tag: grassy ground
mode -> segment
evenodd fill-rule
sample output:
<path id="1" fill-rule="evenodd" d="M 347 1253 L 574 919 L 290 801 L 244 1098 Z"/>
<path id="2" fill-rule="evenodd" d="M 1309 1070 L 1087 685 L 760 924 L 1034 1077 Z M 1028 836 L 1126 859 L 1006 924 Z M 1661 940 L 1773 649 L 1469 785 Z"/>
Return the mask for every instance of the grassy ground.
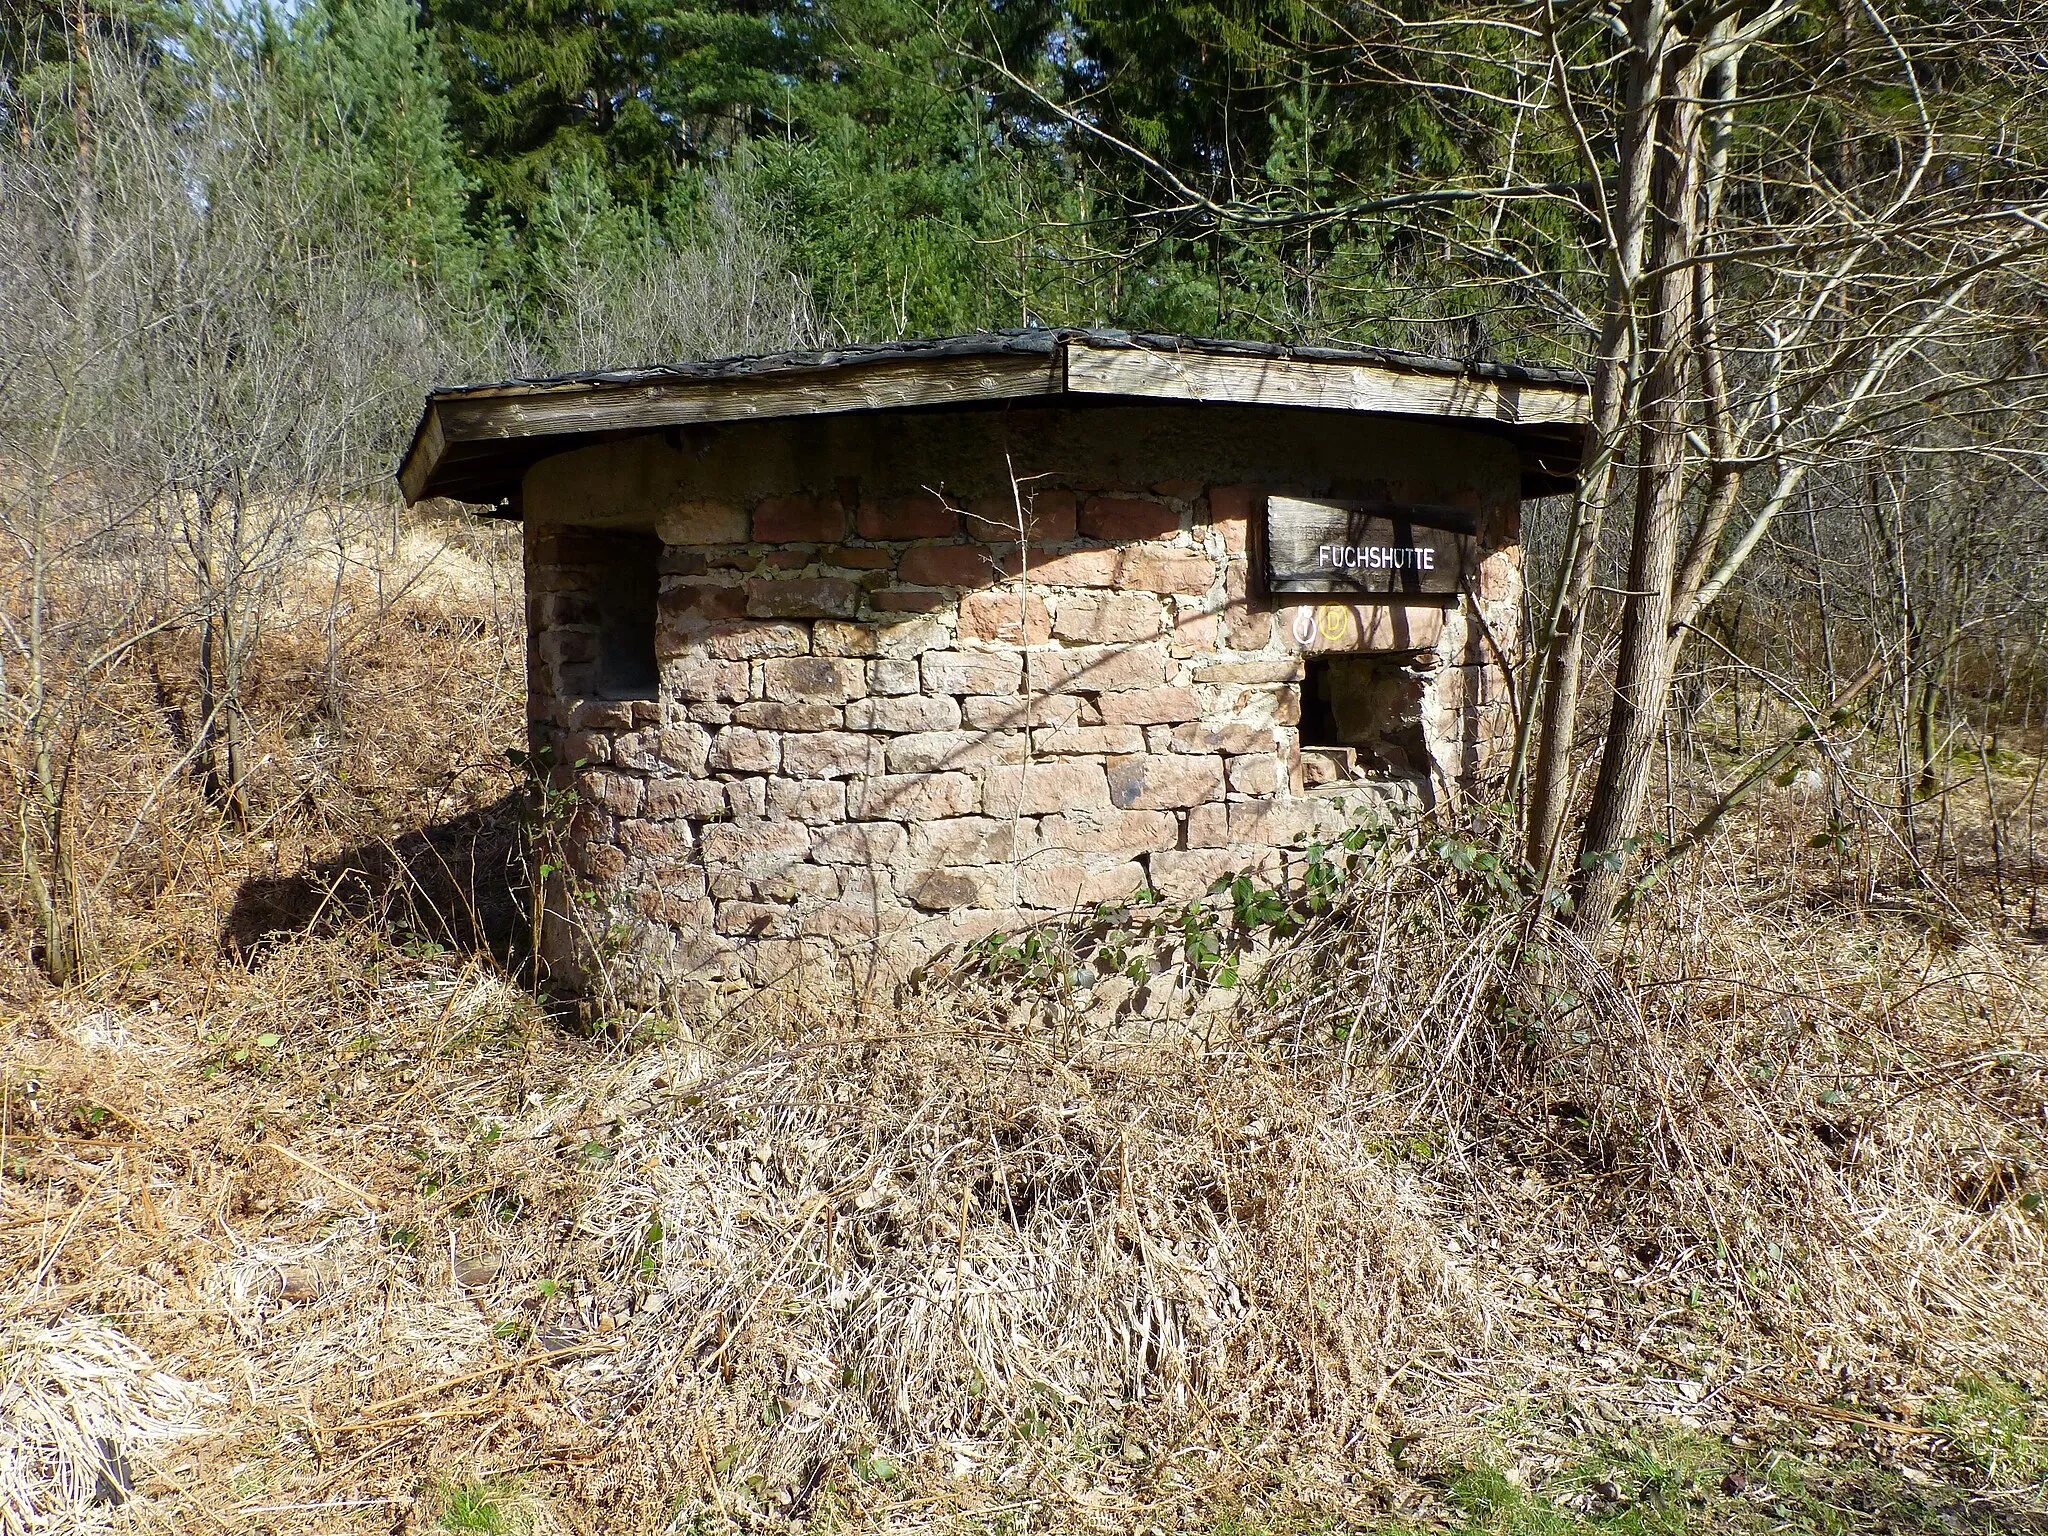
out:
<path id="1" fill-rule="evenodd" d="M 1585 957 L 1473 865 L 1485 820 L 1445 820 L 1374 843 L 1343 911 L 1282 944 L 1200 1012 L 1062 1006 L 1028 965 L 860 1000 L 825 988 L 760 995 L 690 1018 L 581 1018 L 530 993 L 507 942 L 517 861 L 502 751 L 517 723 L 516 611 L 482 579 L 331 652 L 324 632 L 281 630 L 267 689 L 271 796 L 244 833 L 172 803 L 163 825 L 205 829 L 123 844 L 123 818 L 167 749 L 142 713 L 96 794 L 99 969 L 65 993 L 36 982 L 19 929 L 8 934 L 0 1061 L 0 1528 L 361 1533 L 799 1530 L 1341 1532 L 2021 1531 L 2048 1528 L 2048 986 L 2017 837 L 1992 861 L 1958 809 L 1942 832 L 1943 883 L 1925 889 L 1877 845 L 1814 839 L 1840 812 L 1789 789 L 1744 815 L 1648 907 L 1613 954 Z M 1187 981 L 1184 914 L 1121 934 L 1169 980 Z M 359 714 L 291 704 L 337 675 Z M 1085 971 L 1103 951 L 1086 934 L 1056 955 Z M 2034 764 L 1996 765 L 2016 804 Z"/>
<path id="2" fill-rule="evenodd" d="M 1984 1173 L 1993 1126 L 2039 1115 L 2038 1046 L 1999 1024 L 1990 1054 L 1966 1039 L 1928 1073 L 1939 1030 L 1847 1046 L 1793 1020 L 1818 1065 L 1852 1065 L 1861 1130 L 1847 1153 L 1805 1130 L 1792 1150 L 1828 1176 L 1757 1200 L 1656 1172 L 1654 1152 L 1585 1102 L 1560 1119 L 1556 1085 L 1459 1125 L 1408 1085 L 1349 1131 L 1328 1070 L 1341 1045 L 1092 1043 L 972 1013 L 837 1015 L 798 1001 L 730 1020 L 569 1028 L 477 959 L 358 928 L 280 945 L 249 971 L 140 972 L 92 998 L 54 998 L 10 1025 L 4 1248 L 12 1368 L 53 1345 L 35 1330 L 89 1321 L 117 1331 L 193 1392 L 187 1434 L 128 1447 L 143 1525 L 282 1531 L 842 1528 L 1349 1531 L 2024 1530 L 2047 1524 L 2048 1416 L 2040 1396 L 2041 1232 L 2025 1170 Z M 1813 1075 L 1793 1092 L 1810 1125 L 1844 1108 L 1837 1077 Z M 1179 1333 L 1136 1348 L 1130 1329 L 1167 1297 Z M 1986 968 L 1977 949 L 1945 961 L 1955 986 Z M 840 1191 L 836 1226 L 806 1220 L 824 1189 Z M 1741 1232 L 1727 1258 L 1712 1251 L 1715 1216 Z M 890 1173 L 847 1189 L 892 1147 Z"/>

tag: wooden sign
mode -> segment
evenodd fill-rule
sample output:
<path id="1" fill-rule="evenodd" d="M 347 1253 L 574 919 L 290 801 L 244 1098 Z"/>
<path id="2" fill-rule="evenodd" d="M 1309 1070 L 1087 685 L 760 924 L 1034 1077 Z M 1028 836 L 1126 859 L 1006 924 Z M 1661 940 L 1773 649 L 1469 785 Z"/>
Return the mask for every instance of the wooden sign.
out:
<path id="1" fill-rule="evenodd" d="M 1468 548 L 1476 528 L 1472 517 L 1449 508 L 1402 507 L 1381 503 L 1351 503 L 1272 496 L 1268 498 L 1265 545 L 1269 591 L 1276 593 L 1335 593 L 1394 598 L 1453 595 L 1461 591 Z"/>

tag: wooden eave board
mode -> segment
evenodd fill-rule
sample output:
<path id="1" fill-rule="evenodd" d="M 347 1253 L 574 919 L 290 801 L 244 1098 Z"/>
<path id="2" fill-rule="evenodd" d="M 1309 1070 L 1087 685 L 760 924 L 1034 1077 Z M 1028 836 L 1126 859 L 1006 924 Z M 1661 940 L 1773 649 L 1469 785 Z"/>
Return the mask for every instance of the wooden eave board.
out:
<path id="1" fill-rule="evenodd" d="M 1071 341 L 1067 347 L 1066 382 L 1068 392 L 1221 403 L 1276 405 L 1477 420 L 1513 425 L 1582 423 L 1587 407 L 1585 392 L 1568 387 L 1479 377 L 1463 372 L 1425 373 L 1373 362 L 1312 361 L 1131 348 L 1104 348 Z"/>
<path id="2" fill-rule="evenodd" d="M 425 495 L 428 481 L 443 457 L 447 446 L 441 427 L 438 405 L 430 401 L 400 469 L 399 476 L 402 491 L 408 504 L 417 502 Z"/>
<path id="3" fill-rule="evenodd" d="M 672 378 L 621 383 L 533 384 L 451 394 L 431 402 L 401 472 L 401 485 L 410 501 L 429 493 L 434 470 L 449 443 L 636 430 L 700 423 L 742 421 L 1049 395 L 1061 388 L 1057 351 L 1050 355 L 985 355 L 936 359 L 925 357 L 737 376 L 729 379 Z"/>
<path id="4" fill-rule="evenodd" d="M 433 494 L 473 495 L 489 486 L 498 472 L 486 466 L 497 454 L 481 448 L 454 455 L 472 463 L 451 472 L 451 451 L 466 445 L 524 439 L 586 440 L 595 435 L 701 423 L 746 421 L 1075 394 L 1095 397 L 1292 406 L 1465 420 L 1509 427 L 1576 430 L 1586 418 L 1586 393 L 1569 385 L 1482 377 L 1449 365 L 1439 372 L 1373 360 L 1307 359 L 1094 344 L 1072 338 L 1043 352 L 981 352 L 947 356 L 917 355 L 709 377 L 687 375 L 509 384 L 432 397 L 398 475 L 408 502 Z"/>
<path id="5" fill-rule="evenodd" d="M 467 440 L 604 431 L 884 409 L 1055 393 L 1058 379 L 1044 357 L 981 357 L 877 363 L 786 375 L 754 375 L 725 380 L 683 380 L 455 397 L 439 402 L 448 436 Z"/>

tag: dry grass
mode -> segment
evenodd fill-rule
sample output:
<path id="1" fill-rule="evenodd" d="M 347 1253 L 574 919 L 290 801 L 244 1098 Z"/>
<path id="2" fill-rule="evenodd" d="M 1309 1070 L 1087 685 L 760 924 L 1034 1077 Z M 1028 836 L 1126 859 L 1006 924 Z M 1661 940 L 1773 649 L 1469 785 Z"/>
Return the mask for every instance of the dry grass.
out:
<path id="1" fill-rule="evenodd" d="M 2048 994 L 2036 949 L 1974 888 L 1876 901 L 1802 844 L 1817 810 L 1784 797 L 1737 823 L 1601 964 L 1454 856 L 1484 832 L 1444 822 L 1376 844 L 1341 912 L 1273 948 L 1238 990 L 1177 1021 L 1106 988 L 971 980 L 886 1000 L 763 994 L 726 1015 L 564 1028 L 479 948 L 490 922 L 434 918 L 464 881 L 408 874 L 477 846 L 510 783 L 492 761 L 517 726 L 513 606 L 457 591 L 407 599 L 351 640 L 340 709 L 317 702 L 328 649 L 316 612 L 279 627 L 262 686 L 274 791 L 246 837 L 173 804 L 165 823 L 210 830 L 121 853 L 117 817 L 172 752 L 160 705 L 137 706 L 99 797 L 89 867 L 118 869 L 97 912 L 103 968 L 67 994 L 38 987 L 15 938 L 0 1090 L 0 1505 L 25 1530 L 114 1523 L 137 1530 L 1206 1529 L 1508 1520 L 1520 1486 L 1592 1519 L 1649 1475 L 1583 1470 L 1588 1448 L 1627 1439 L 1783 1447 L 1954 1488 L 1965 1519 L 2012 1529 L 2041 1513 L 2034 1400 L 2048 1374 L 2043 1191 Z M 133 1501 L 89 1509 L 106 1443 L 133 1469 Z M 340 889 L 309 927 L 303 895 Z M 267 937 L 224 948 L 238 920 Z M 1482 1499 L 1464 1468 L 1500 1473 Z"/>

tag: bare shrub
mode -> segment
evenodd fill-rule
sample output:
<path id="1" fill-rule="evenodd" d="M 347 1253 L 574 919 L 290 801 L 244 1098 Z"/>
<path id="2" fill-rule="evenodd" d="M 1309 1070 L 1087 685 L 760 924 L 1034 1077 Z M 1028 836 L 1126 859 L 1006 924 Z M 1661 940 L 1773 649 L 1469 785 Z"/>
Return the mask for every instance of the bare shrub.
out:
<path id="1" fill-rule="evenodd" d="M 729 179 L 705 184 L 701 220 L 685 240 L 612 209 L 592 176 L 565 176 L 546 204 L 547 221 L 538 239 L 537 281 L 547 319 L 517 365 L 524 371 L 576 371 L 792 350 L 821 343 L 824 327 L 813 309 L 808 282 L 791 270 L 791 260 L 740 168 Z"/>

